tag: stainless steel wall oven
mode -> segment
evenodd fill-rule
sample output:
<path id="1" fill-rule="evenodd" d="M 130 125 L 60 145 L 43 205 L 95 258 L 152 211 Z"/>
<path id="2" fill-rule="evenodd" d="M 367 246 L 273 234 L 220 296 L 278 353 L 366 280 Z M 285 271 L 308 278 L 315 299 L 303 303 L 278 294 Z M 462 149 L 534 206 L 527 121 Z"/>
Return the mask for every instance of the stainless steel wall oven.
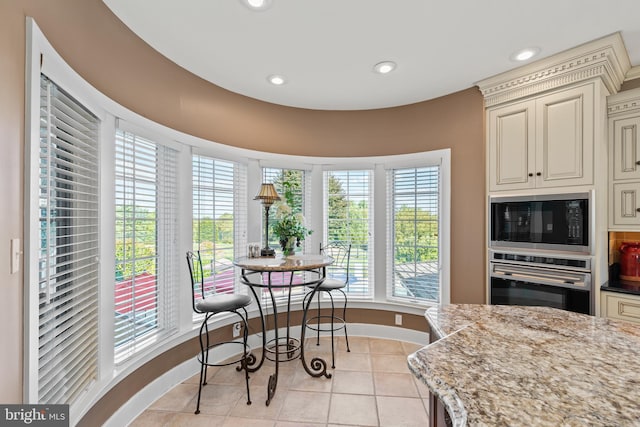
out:
<path id="1" fill-rule="evenodd" d="M 514 305 L 547 306 L 588 314 L 593 314 L 594 309 L 592 285 L 591 258 L 549 256 L 545 254 L 532 254 L 490 251 L 490 304 Z"/>

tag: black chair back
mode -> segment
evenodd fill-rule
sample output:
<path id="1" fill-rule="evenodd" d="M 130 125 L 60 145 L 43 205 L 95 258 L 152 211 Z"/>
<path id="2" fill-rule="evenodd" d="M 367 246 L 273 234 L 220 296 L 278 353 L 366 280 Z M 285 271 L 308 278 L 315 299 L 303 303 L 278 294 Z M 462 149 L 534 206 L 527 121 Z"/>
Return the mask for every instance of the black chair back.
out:
<path id="1" fill-rule="evenodd" d="M 204 276 L 200 252 L 187 251 L 186 256 L 190 274 L 191 284 L 192 305 L 194 312 L 199 313 L 203 313 L 196 308 L 196 300 L 205 298 L 204 291 Z"/>
<path id="2" fill-rule="evenodd" d="M 345 284 L 349 283 L 350 256 L 351 248 L 351 243 L 342 242 L 340 241 L 333 241 L 324 246 L 320 245 L 320 253 L 326 255 L 330 256 L 334 259 L 334 263 L 327 268 L 328 271 L 327 276 L 335 279 L 343 280 Z M 344 274 L 344 281 L 342 275 Z"/>

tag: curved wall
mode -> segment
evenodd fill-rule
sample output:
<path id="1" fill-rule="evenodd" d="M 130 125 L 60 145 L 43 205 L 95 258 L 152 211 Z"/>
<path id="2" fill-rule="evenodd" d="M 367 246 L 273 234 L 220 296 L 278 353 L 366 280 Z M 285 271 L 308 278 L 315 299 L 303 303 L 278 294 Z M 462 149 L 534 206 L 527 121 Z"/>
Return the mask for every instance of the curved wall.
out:
<path id="1" fill-rule="evenodd" d="M 235 94 L 204 81 L 172 63 L 153 50 L 125 27 L 100 0 L 8 0 L 0 2 L 0 94 L 0 135 L 3 151 L 0 161 L 0 189 L 6 209 L 0 210 L 0 320 L 4 345 L 0 351 L 0 402 L 17 403 L 22 401 L 22 328 L 23 305 L 21 273 L 9 272 L 9 239 L 22 238 L 23 220 L 25 41 L 25 16 L 32 16 L 57 51 L 82 77 L 113 100 L 154 121 L 189 134 L 228 145 L 268 152 L 327 157 L 356 157 L 419 152 L 444 148 L 452 149 L 451 236 L 451 301 L 455 303 L 483 303 L 485 299 L 485 168 L 483 100 L 479 90 L 472 88 L 437 99 L 396 108 L 360 111 L 322 111 L 290 108 L 266 103 Z"/>

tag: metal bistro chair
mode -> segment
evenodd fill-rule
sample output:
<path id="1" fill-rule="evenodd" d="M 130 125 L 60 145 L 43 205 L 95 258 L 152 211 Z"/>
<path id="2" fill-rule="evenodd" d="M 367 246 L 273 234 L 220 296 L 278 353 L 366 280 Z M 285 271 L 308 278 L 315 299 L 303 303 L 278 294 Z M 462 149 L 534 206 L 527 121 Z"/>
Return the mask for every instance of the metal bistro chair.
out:
<path id="1" fill-rule="evenodd" d="M 305 327 L 317 332 L 317 345 L 319 345 L 320 332 L 331 332 L 332 362 L 332 368 L 335 368 L 334 333 L 343 328 L 346 342 L 347 350 L 350 353 L 346 323 L 347 296 L 343 289 L 349 284 L 349 269 L 351 248 L 351 244 L 336 242 L 332 242 L 324 246 L 320 245 L 320 253 L 334 258 L 334 263 L 328 268 L 327 277 L 321 284 L 317 286 L 315 295 L 317 299 L 317 314 L 306 321 Z M 334 292 L 340 292 L 344 299 L 344 303 L 341 317 L 335 315 L 335 305 L 333 295 Z M 331 304 L 331 315 L 321 314 L 320 300 L 323 293 L 329 297 Z M 310 291 L 305 296 L 303 302 L 304 307 L 308 299 L 314 294 Z M 322 320 L 329 320 L 330 324 L 324 327 L 321 323 Z"/>
<path id="2" fill-rule="evenodd" d="M 222 293 L 210 295 L 206 297 L 202 261 L 199 252 L 188 251 L 186 255 L 191 278 L 192 292 L 192 303 L 194 312 L 205 314 L 199 331 L 200 353 L 198 360 L 201 365 L 198 397 L 195 414 L 199 414 L 202 387 L 207 384 L 206 379 L 208 366 L 228 366 L 239 362 L 235 370 L 240 371 L 244 369 L 247 392 L 247 405 L 251 404 L 249 386 L 249 373 L 248 366 L 251 362 L 252 356 L 247 345 L 248 333 L 248 317 L 246 308 L 251 302 L 251 297 L 247 295 Z M 232 313 L 241 318 L 243 334 L 241 341 L 210 342 L 208 323 L 211 317 L 221 313 Z M 241 355 L 234 360 L 224 363 L 209 363 L 209 351 L 225 344 L 234 344 L 243 346 Z"/>

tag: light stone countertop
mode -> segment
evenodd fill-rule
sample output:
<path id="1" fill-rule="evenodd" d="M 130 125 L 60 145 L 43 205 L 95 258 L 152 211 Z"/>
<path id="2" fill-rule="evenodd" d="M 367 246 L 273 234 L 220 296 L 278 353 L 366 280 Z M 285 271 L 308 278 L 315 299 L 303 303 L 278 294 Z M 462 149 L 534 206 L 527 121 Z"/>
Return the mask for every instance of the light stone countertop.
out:
<path id="1" fill-rule="evenodd" d="M 626 322 L 610 320 L 551 308 L 489 305 L 449 305 L 427 309 L 426 316 L 437 341 L 408 356 L 409 368 L 445 406 L 455 426 L 640 426 L 640 326 Z"/>

